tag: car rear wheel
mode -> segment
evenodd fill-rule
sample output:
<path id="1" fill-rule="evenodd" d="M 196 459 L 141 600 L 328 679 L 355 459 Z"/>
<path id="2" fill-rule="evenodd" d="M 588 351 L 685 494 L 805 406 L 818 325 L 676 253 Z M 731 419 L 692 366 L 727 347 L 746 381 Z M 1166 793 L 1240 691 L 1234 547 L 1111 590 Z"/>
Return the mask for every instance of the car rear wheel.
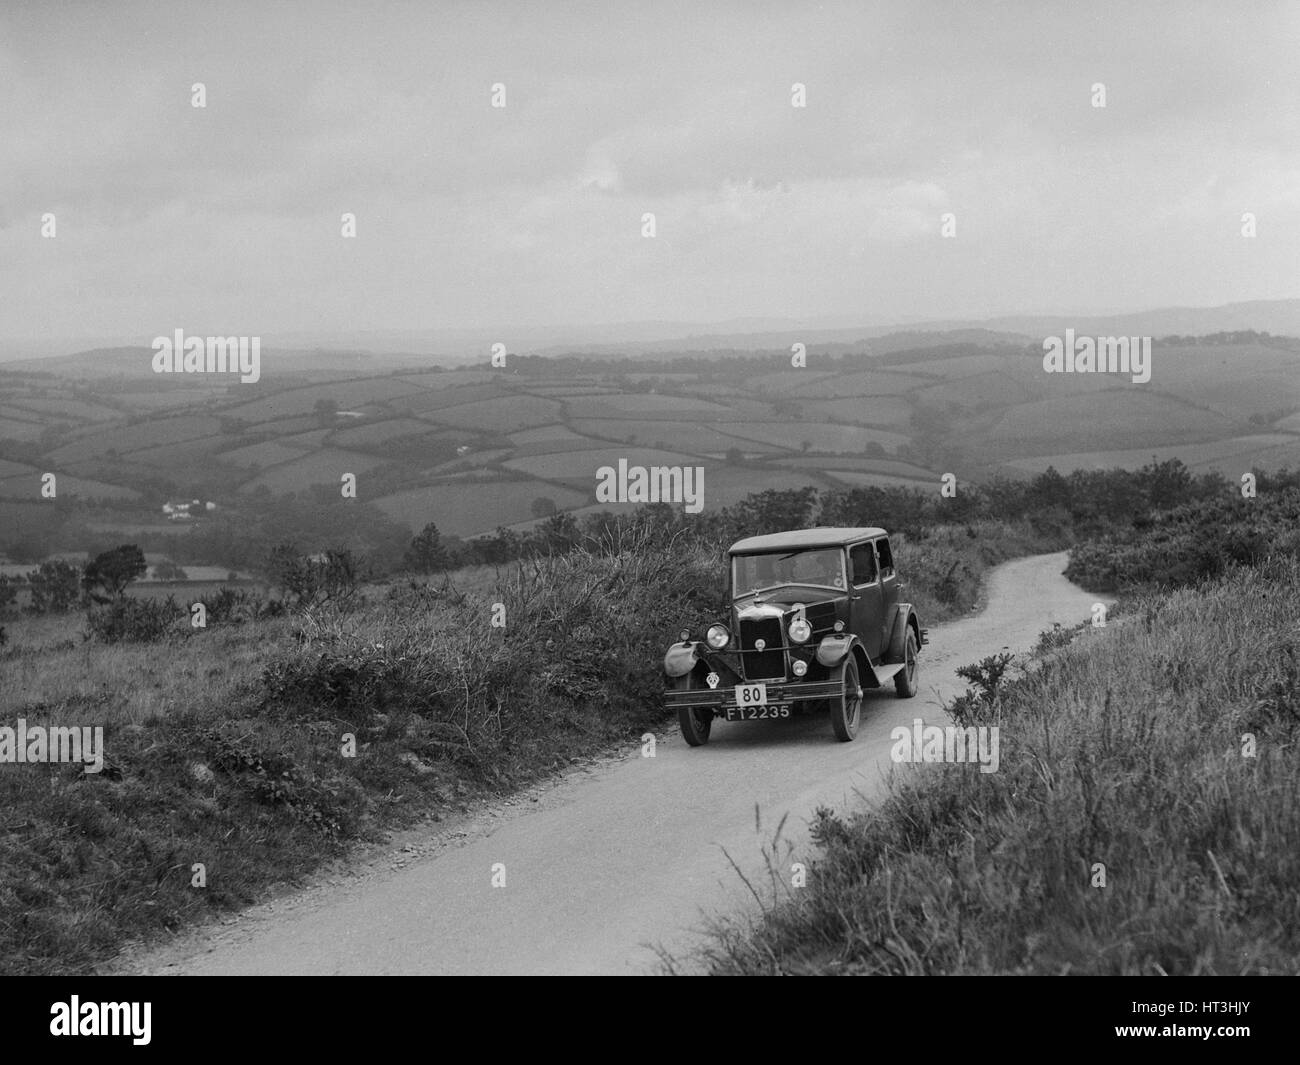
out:
<path id="1" fill-rule="evenodd" d="M 712 710 L 699 710 L 686 707 L 682 707 L 677 710 L 679 723 L 683 736 L 689 746 L 696 747 L 706 744 L 710 736 L 713 714 Z M 691 691 L 690 675 L 677 679 L 674 687 L 679 691 Z"/>
<path id="2" fill-rule="evenodd" d="M 904 668 L 895 675 L 895 684 L 898 697 L 903 698 L 909 698 L 915 696 L 917 692 L 917 654 L 918 648 L 915 634 L 909 626 L 905 649 Z"/>
<path id="3" fill-rule="evenodd" d="M 858 667 L 851 653 L 840 670 L 842 688 L 840 696 L 830 699 L 830 708 L 832 728 L 837 739 L 843 742 L 854 740 L 860 722 L 862 698 L 862 692 L 859 682 Z"/>

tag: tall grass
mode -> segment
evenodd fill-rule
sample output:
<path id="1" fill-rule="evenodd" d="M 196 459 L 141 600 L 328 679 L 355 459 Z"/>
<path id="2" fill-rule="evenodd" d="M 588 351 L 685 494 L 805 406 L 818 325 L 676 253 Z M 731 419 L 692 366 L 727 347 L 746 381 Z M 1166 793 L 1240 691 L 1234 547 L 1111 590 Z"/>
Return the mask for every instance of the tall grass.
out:
<path id="1" fill-rule="evenodd" d="M 842 815 L 820 810 L 813 832 L 820 849 L 806 888 L 771 890 L 758 918 L 723 921 L 702 957 L 715 973 L 969 974 L 974 973 L 1215 974 L 1300 973 L 1300 695 L 1300 639 L 1294 605 L 1300 595 L 1300 561 L 1281 556 L 1256 569 L 1238 569 L 1205 584 L 1135 600 L 1121 623 L 1084 632 L 1003 687 L 998 698 L 978 701 L 977 723 L 1001 727 L 1001 771 L 984 775 L 968 765 L 938 765 L 896 775 L 880 807 Z"/>
<path id="2" fill-rule="evenodd" d="M 354 840 L 376 839 L 384 829 L 464 807 L 470 796 L 502 792 L 662 725 L 660 665 L 663 649 L 683 622 L 697 626 L 721 609 L 723 568 L 710 550 L 627 541 L 515 566 L 498 585 L 471 594 L 440 583 L 401 587 L 350 612 L 329 609 L 196 631 L 180 626 L 153 643 L 84 640 L 65 618 L 21 619 L 11 624 L 17 635 L 0 652 L 1 724 L 105 725 L 106 770 L 89 776 L 78 766 L 0 764 L 0 973 L 86 972 L 95 969 L 123 943 L 248 904 L 276 883 L 296 880 Z M 207 887 L 192 887 L 194 863 L 206 866 Z"/>

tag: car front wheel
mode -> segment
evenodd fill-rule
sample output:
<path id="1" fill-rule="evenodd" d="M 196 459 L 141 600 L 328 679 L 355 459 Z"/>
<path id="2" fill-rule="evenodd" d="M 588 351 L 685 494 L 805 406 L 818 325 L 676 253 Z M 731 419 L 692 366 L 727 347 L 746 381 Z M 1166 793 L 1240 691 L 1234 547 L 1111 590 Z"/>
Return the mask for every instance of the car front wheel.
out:
<path id="1" fill-rule="evenodd" d="M 696 747 L 706 744 L 710 736 L 713 714 L 712 710 L 698 710 L 687 707 L 680 707 L 677 712 L 680 727 L 684 738 L 689 746 Z M 674 686 L 679 691 L 691 690 L 689 673 L 686 677 L 678 678 Z"/>
<path id="2" fill-rule="evenodd" d="M 859 682 L 858 667 L 851 653 L 841 668 L 842 689 L 840 695 L 830 700 L 830 708 L 832 728 L 837 739 L 843 742 L 854 740 L 860 722 L 862 698 L 862 692 Z"/>
<path id="3" fill-rule="evenodd" d="M 904 668 L 895 675 L 895 684 L 898 697 L 903 698 L 909 698 L 915 696 L 917 692 L 917 654 L 918 648 L 915 634 L 909 627 L 905 650 Z"/>

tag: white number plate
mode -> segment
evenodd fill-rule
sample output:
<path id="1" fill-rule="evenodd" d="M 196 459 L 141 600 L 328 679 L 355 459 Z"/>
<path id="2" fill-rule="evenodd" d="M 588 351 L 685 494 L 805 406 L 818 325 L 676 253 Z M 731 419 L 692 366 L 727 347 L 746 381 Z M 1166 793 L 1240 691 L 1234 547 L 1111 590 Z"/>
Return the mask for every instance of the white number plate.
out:
<path id="1" fill-rule="evenodd" d="M 760 706 L 767 703 L 766 684 L 759 683 L 757 684 L 744 684 L 735 686 L 735 693 L 737 707 Z"/>

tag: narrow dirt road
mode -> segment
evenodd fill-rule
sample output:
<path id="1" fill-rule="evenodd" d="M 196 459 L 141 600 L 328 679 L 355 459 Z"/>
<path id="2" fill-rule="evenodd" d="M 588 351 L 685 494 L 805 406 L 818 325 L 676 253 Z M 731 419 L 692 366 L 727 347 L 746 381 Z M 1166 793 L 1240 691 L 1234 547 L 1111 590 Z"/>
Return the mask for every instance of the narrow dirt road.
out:
<path id="1" fill-rule="evenodd" d="M 726 855 L 748 872 L 762 869 L 761 848 L 783 815 L 790 815 L 784 836 L 807 854 L 806 821 L 818 804 L 841 807 L 858 795 L 877 795 L 891 769 L 889 731 L 920 717 L 928 723 L 949 724 L 940 704 L 966 687 L 953 670 L 1002 649 L 1027 650 L 1050 624 L 1085 621 L 1095 599 L 1061 577 L 1066 558 L 1064 553 L 1008 562 L 990 574 L 986 608 L 976 616 L 933 628 L 921 659 L 920 692 L 913 700 L 896 699 L 892 687 L 865 699 L 863 726 L 854 743 L 836 743 L 824 714 L 770 723 L 716 723 L 709 745 L 690 750 L 674 728 L 659 734 L 655 758 L 636 750 L 525 796 L 468 826 L 454 841 L 400 869 L 385 868 L 252 910 L 233 926 L 195 934 L 130 966 L 136 972 L 203 974 L 430 974 L 434 973 L 625 974 L 654 971 L 658 959 L 645 944 L 660 943 L 677 955 L 697 942 L 703 914 L 745 907 L 748 896 Z M 504 865 L 505 887 L 492 884 L 497 863 Z"/>

